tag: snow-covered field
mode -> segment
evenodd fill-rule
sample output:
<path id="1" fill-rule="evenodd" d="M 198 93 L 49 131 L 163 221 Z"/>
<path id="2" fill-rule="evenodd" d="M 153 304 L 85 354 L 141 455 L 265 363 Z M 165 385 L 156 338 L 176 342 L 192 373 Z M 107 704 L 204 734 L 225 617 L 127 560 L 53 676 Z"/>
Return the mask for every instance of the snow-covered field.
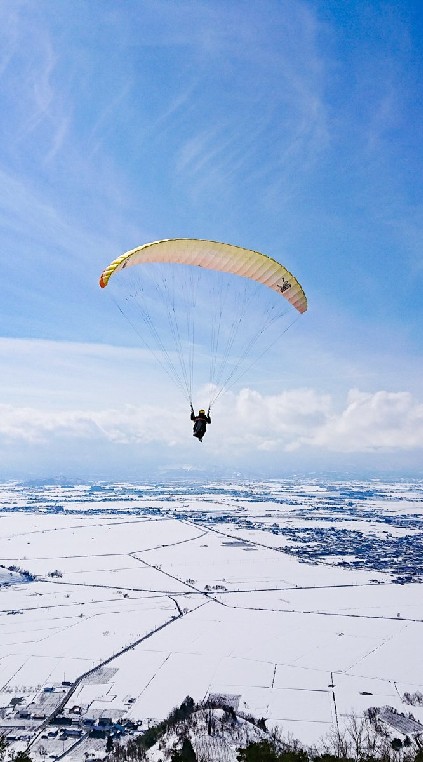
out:
<path id="1" fill-rule="evenodd" d="M 104 718 L 143 721 L 162 718 L 189 693 L 198 702 L 212 692 L 240 695 L 240 708 L 275 723 L 307 743 L 314 743 L 352 711 L 361 713 L 369 706 L 390 705 L 423 721 L 423 708 L 405 705 L 402 694 L 423 690 L 423 592 L 423 483 L 274 481 L 266 483 L 107 485 L 0 485 L 0 731 L 14 738 L 38 734 L 31 752 L 42 746 L 58 754 L 57 742 L 41 725 L 63 698 L 62 716 L 72 710 L 76 725 Z M 60 753 L 68 747 L 61 740 Z"/>

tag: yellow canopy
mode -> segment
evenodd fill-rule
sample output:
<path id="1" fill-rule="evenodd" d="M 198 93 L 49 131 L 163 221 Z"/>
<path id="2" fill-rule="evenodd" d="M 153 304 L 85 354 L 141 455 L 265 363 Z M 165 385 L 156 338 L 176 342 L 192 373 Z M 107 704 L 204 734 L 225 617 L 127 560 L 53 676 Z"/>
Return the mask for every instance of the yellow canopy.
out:
<path id="1" fill-rule="evenodd" d="M 206 240 L 185 238 L 187 239 L 167 239 L 145 244 L 123 254 L 112 262 L 103 272 L 100 278 L 100 287 L 105 288 L 112 275 L 127 267 L 144 263 L 163 262 L 190 265 L 212 270 L 230 273 L 259 282 L 281 295 L 291 303 L 294 308 L 303 314 L 307 309 L 307 299 L 301 286 L 294 276 L 281 264 L 267 255 L 234 245 Z"/>

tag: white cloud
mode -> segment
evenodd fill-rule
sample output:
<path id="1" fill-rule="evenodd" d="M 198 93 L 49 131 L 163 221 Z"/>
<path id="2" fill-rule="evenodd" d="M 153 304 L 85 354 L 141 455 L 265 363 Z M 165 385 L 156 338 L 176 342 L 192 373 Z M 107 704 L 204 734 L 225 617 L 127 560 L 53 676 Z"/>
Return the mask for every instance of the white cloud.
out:
<path id="1" fill-rule="evenodd" d="M 346 407 L 341 413 L 329 415 L 325 424 L 314 431 L 309 438 L 303 439 L 313 445 L 343 452 L 363 452 L 376 450 L 381 448 L 403 450 L 423 447 L 423 404 L 414 399 L 410 392 L 397 392 L 379 391 L 373 394 L 352 390 L 348 394 Z"/>
<path id="2" fill-rule="evenodd" d="M 373 394 L 353 390 L 349 392 L 344 409 L 336 411 L 329 395 L 318 394 L 313 389 L 296 389 L 266 397 L 251 389 L 243 389 L 237 396 L 227 394 L 213 416 L 213 431 L 208 438 L 208 451 L 214 456 L 224 456 L 235 447 L 238 452 L 250 453 L 252 460 L 256 451 L 283 452 L 312 448 L 327 452 L 358 453 L 385 450 L 411 450 L 423 447 L 423 406 L 408 393 L 379 391 Z M 0 406 L 0 442 L 11 445 L 23 442 L 33 445 L 50 442 L 52 448 L 58 439 L 78 441 L 107 442 L 116 445 L 147 445 L 154 443 L 163 447 L 177 447 L 179 456 L 182 448 L 191 446 L 187 417 L 181 408 L 173 410 L 154 405 L 140 404 L 120 404 L 113 408 L 97 410 L 51 410 L 5 405 Z"/>
<path id="3" fill-rule="evenodd" d="M 153 441 L 162 441 L 171 446 L 181 433 L 177 415 L 170 413 L 166 417 L 166 424 L 163 428 L 157 425 L 158 420 L 163 419 L 163 412 L 151 406 L 137 407 L 123 404 L 121 408 L 98 411 L 52 411 L 30 408 L 16 408 L 9 405 L 0 405 L 0 439 L 7 443 L 22 441 L 31 444 L 45 443 L 60 438 L 79 440 L 105 440 L 117 444 L 147 444 Z"/>
<path id="4" fill-rule="evenodd" d="M 363 453 L 383 450 L 390 451 L 413 450 L 423 448 L 423 405 L 408 392 L 379 391 L 372 393 L 350 390 L 343 405 L 338 403 L 328 394 L 321 394 L 312 389 L 292 389 L 277 395 L 264 396 L 250 389 L 243 389 L 233 401 L 232 410 L 233 430 L 241 432 L 236 441 L 237 447 L 247 446 L 266 451 L 290 451 L 313 448 L 322 451 L 344 453 Z M 233 446 L 236 438 L 230 434 Z M 227 410 L 225 420 L 232 414 Z"/>

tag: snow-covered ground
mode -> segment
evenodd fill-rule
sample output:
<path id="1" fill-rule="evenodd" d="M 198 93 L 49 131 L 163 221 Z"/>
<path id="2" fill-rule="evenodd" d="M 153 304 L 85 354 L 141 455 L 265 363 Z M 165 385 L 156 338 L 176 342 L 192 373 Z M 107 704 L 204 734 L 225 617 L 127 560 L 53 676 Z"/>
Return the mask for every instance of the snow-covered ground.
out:
<path id="1" fill-rule="evenodd" d="M 420 653 L 423 631 L 423 483 L 296 482 L 130 485 L 0 485 L 0 730 L 15 738 L 33 734 L 63 698 L 62 716 L 73 708 L 74 724 L 106 718 L 147 722 L 162 718 L 189 693 L 197 702 L 212 692 L 240 695 L 240 708 L 278 725 L 307 743 L 315 743 L 348 713 L 386 704 L 423 720 L 423 708 L 405 705 L 402 696 L 423 689 L 423 664 Z M 42 746 L 50 753 L 60 754 L 68 747 L 41 728 L 30 753 Z"/>

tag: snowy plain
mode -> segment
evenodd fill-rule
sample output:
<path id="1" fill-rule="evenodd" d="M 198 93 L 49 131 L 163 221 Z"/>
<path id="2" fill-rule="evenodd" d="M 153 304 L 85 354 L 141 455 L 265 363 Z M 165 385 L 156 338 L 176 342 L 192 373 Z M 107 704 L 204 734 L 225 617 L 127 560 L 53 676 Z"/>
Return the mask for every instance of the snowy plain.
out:
<path id="1" fill-rule="evenodd" d="M 367 707 L 389 705 L 423 722 L 423 708 L 407 706 L 402 695 L 423 689 L 423 594 L 423 483 L 417 483 L 290 481 L 252 483 L 91 484 L 0 484 L 0 717 L 9 734 L 18 738 L 20 724 L 8 709 L 12 697 L 21 699 L 20 707 L 38 706 L 45 688 L 64 693 L 65 711 L 76 706 L 85 718 L 128 718 L 144 724 L 161 719 L 188 695 L 201 702 L 211 692 L 239 695 L 241 708 L 298 737 L 305 744 L 315 743 L 353 711 L 362 714 Z"/>

